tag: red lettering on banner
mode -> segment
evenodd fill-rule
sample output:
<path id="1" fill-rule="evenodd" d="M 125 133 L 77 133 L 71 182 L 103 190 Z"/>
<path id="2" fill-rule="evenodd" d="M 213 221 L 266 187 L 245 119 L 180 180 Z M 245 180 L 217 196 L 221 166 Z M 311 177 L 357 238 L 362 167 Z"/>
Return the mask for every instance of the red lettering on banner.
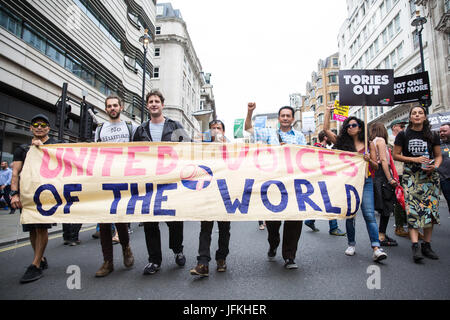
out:
<path id="1" fill-rule="evenodd" d="M 65 151 L 63 159 L 65 169 L 63 177 L 67 177 L 72 175 L 72 165 L 74 164 L 77 169 L 77 173 L 79 177 L 83 175 L 83 166 L 86 156 L 87 156 L 88 148 L 81 148 L 80 151 L 80 155 L 77 157 L 73 149 L 68 147 Z"/>
<path id="2" fill-rule="evenodd" d="M 324 155 L 335 155 L 335 152 L 328 150 L 320 150 L 319 153 L 319 162 L 321 171 L 323 175 L 330 176 L 337 176 L 337 173 L 334 171 L 330 171 L 326 170 L 326 168 L 329 164 L 329 162 L 324 160 Z"/>
<path id="3" fill-rule="evenodd" d="M 106 158 L 104 163 L 102 172 L 102 176 L 110 176 L 111 174 L 111 167 L 115 156 L 118 155 L 122 155 L 123 151 L 122 148 L 101 148 L 100 151 L 101 154 L 106 155 Z"/>
<path id="4" fill-rule="evenodd" d="M 159 175 L 167 174 L 173 171 L 177 166 L 179 157 L 178 156 L 178 155 L 173 147 L 165 146 L 162 146 L 158 147 L 158 161 L 156 170 L 156 174 Z M 164 166 L 165 156 L 169 155 L 172 161 L 168 166 Z"/>
<path id="5" fill-rule="evenodd" d="M 311 149 L 302 149 L 297 153 L 296 160 L 297 164 L 300 170 L 305 173 L 313 173 L 317 170 L 309 169 L 307 169 L 303 164 L 302 158 L 304 154 L 309 153 L 315 154 L 316 152 L 315 150 Z"/>
<path id="6" fill-rule="evenodd" d="M 91 151 L 87 166 L 86 173 L 89 176 L 93 176 L 93 170 L 98 154 L 98 148 L 92 148 Z"/>
<path id="7" fill-rule="evenodd" d="M 40 170 L 40 175 L 45 178 L 51 179 L 57 177 L 60 172 L 62 171 L 63 165 L 63 160 L 62 158 L 64 150 L 63 148 L 57 148 L 56 154 L 57 166 L 57 167 L 53 170 L 49 168 L 50 159 L 50 155 L 47 149 L 43 148 L 42 150 L 44 154 Z"/>
<path id="8" fill-rule="evenodd" d="M 285 160 L 288 174 L 289 172 L 291 175 L 294 171 L 292 163 L 291 154 L 291 149 L 289 147 L 285 147 L 287 148 L 284 148 L 285 156 Z"/>
<path id="9" fill-rule="evenodd" d="M 278 165 L 278 159 L 277 154 L 274 149 L 269 147 L 264 147 L 266 148 L 258 148 L 255 153 L 254 158 L 255 165 L 259 170 L 267 172 L 273 172 L 277 169 Z M 259 160 L 259 155 L 262 151 L 266 151 L 270 153 L 273 157 L 273 164 L 271 168 L 264 168 L 260 165 Z"/>
<path id="10" fill-rule="evenodd" d="M 125 176 L 142 176 L 146 175 L 146 169 L 144 168 L 133 168 L 133 165 L 137 163 L 141 162 L 141 160 L 136 160 L 134 155 L 138 152 L 148 152 L 150 147 L 146 146 L 141 146 L 139 147 L 129 147 L 128 150 L 128 157 L 127 164 L 125 168 Z"/>
<path id="11" fill-rule="evenodd" d="M 345 158 L 348 157 L 354 157 L 357 155 L 350 153 L 341 153 L 339 156 L 340 160 L 341 160 L 345 163 L 350 165 L 354 170 L 350 172 L 342 172 L 342 174 L 350 177 L 354 177 L 357 176 L 358 172 L 358 168 L 354 162 L 348 159 Z"/>
<path id="12" fill-rule="evenodd" d="M 222 157 L 223 159 L 227 165 L 229 170 L 238 170 L 242 164 L 243 160 L 247 157 L 249 151 L 249 147 L 247 146 L 246 145 L 243 149 L 242 147 L 238 157 L 235 162 L 231 162 L 228 155 L 227 146 L 222 146 Z"/>

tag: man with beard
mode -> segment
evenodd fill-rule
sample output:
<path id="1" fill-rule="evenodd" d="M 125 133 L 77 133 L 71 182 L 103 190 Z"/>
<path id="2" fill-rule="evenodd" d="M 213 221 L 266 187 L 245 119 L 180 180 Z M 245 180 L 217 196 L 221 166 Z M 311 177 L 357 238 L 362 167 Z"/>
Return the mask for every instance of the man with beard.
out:
<path id="1" fill-rule="evenodd" d="M 125 122 L 120 119 L 120 115 L 124 108 L 121 98 L 117 96 L 109 96 L 105 101 L 105 110 L 109 118 L 109 121 L 98 126 L 95 133 L 95 142 L 130 142 L 137 127 L 133 126 L 131 122 Z M 114 269 L 113 264 L 113 250 L 112 227 L 111 223 L 100 223 L 100 237 L 104 263 L 94 276 L 99 277 L 104 277 L 111 273 Z M 133 266 L 134 262 L 134 258 L 129 243 L 128 223 L 115 223 L 123 253 L 123 258 L 125 267 L 129 268 Z"/>
<path id="2" fill-rule="evenodd" d="M 163 141 L 172 142 L 191 142 L 191 139 L 188 137 L 181 124 L 173 120 L 163 116 L 164 98 L 161 92 L 154 90 L 147 94 L 146 99 L 147 105 L 147 109 L 150 115 L 150 120 L 143 123 L 136 131 L 134 135 L 133 141 L 146 141 L 159 142 Z M 144 268 L 144 275 L 152 275 L 159 271 L 162 262 L 161 239 L 159 226 L 159 222 L 145 222 L 144 225 L 145 238 L 149 257 L 148 259 L 149 263 Z M 183 253 L 183 221 L 173 221 L 167 223 L 169 230 L 169 248 L 174 252 L 176 264 L 181 267 L 185 265 L 186 259 Z"/>

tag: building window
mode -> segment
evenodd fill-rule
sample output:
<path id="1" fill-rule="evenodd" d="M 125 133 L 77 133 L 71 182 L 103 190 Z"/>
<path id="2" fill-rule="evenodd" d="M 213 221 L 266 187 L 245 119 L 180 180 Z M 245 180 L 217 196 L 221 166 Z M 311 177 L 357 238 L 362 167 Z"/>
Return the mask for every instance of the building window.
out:
<path id="1" fill-rule="evenodd" d="M 318 96 L 317 99 L 317 103 L 320 105 L 324 104 L 323 103 L 323 96 Z"/>
<path id="2" fill-rule="evenodd" d="M 333 58 L 332 61 L 334 67 L 339 67 L 339 59 L 337 58 Z"/>
<path id="3" fill-rule="evenodd" d="M 161 48 L 155 48 L 154 55 L 156 57 L 160 57 Z"/>
<path id="4" fill-rule="evenodd" d="M 81 69 L 81 64 L 74 59 L 69 57 L 66 58 L 65 68 L 71 72 L 72 73 L 81 78 L 82 68 Z"/>
<path id="5" fill-rule="evenodd" d="M 416 7 L 415 2 L 417 0 L 409 0 L 410 12 L 410 16 L 413 17 L 415 16 Z"/>
<path id="6" fill-rule="evenodd" d="M 324 113 L 320 113 L 318 116 L 318 121 L 319 125 L 323 124 L 324 122 Z"/>
<path id="7" fill-rule="evenodd" d="M 322 82 L 322 78 L 318 78 L 320 79 L 317 79 L 316 85 L 317 83 L 317 88 L 322 88 L 323 84 Z"/>
<path id="8" fill-rule="evenodd" d="M 154 67 L 153 74 L 153 78 L 159 78 L 160 74 L 160 68 L 158 67 Z"/>
<path id="9" fill-rule="evenodd" d="M 121 48 L 121 43 L 120 39 L 117 35 L 112 29 L 106 22 L 107 21 L 102 20 L 92 7 L 92 5 L 85 0 L 73 0 L 76 4 L 81 10 L 81 11 L 85 13 L 94 24 L 99 27 L 102 32 L 111 40 L 116 47 Z"/>
<path id="10" fill-rule="evenodd" d="M 32 46 L 36 49 L 43 53 L 45 53 L 45 46 L 46 48 L 45 40 L 44 38 L 33 31 L 31 29 L 29 25 L 25 24 L 25 26 L 23 34 L 23 40 Z"/>
<path id="11" fill-rule="evenodd" d="M 161 26 L 157 26 L 155 30 L 155 34 L 158 35 L 162 34 L 161 33 Z"/>
<path id="12" fill-rule="evenodd" d="M 49 41 L 47 41 L 46 54 L 49 57 L 63 67 L 65 67 L 65 55 L 64 51 L 59 48 L 55 45 Z"/>
<path id="13" fill-rule="evenodd" d="M 21 37 L 22 33 L 22 24 L 21 20 L 13 16 L 13 15 L 6 11 L 2 8 L 0 8 L 0 26 L 4 27 L 7 30 L 11 32 L 17 36 L 17 37 Z"/>
<path id="14" fill-rule="evenodd" d="M 332 74 L 328 76 L 329 78 L 329 83 L 332 84 L 336 84 L 338 82 L 338 78 L 337 74 Z"/>
<path id="15" fill-rule="evenodd" d="M 337 96 L 338 96 L 338 92 L 332 92 L 330 93 L 329 94 L 329 100 L 330 102 L 334 102 L 335 101 Z"/>

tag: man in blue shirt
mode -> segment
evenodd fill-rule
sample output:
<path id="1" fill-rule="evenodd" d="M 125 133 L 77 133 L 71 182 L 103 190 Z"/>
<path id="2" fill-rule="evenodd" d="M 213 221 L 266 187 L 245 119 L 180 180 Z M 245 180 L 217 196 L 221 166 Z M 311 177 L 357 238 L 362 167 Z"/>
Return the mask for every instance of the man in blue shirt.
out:
<path id="1" fill-rule="evenodd" d="M 12 208 L 9 194 L 11 190 L 11 185 L 12 171 L 9 167 L 8 163 L 5 161 L 1 163 L 0 178 L 0 195 L 3 194 L 3 198 L 4 198 L 8 206 L 11 210 L 10 210 L 9 214 L 14 214 L 16 210 Z"/>
<path id="2" fill-rule="evenodd" d="M 255 142 L 263 142 L 272 145 L 294 144 L 301 145 L 306 145 L 306 139 L 302 133 L 293 129 L 292 126 L 295 120 L 295 110 L 289 106 L 282 107 L 278 113 L 278 120 L 280 125 L 280 129 L 262 128 L 253 128 L 252 121 L 253 112 L 256 107 L 256 103 L 249 103 L 247 117 L 245 123 L 245 131 L 253 133 Z M 285 269 L 297 269 L 298 267 L 295 260 L 297 249 L 303 225 L 303 221 L 285 221 L 283 232 L 282 254 L 285 264 Z M 276 251 L 280 241 L 280 235 L 279 230 L 281 226 L 281 221 L 266 221 L 268 233 L 268 238 L 269 246 L 268 257 L 269 261 L 275 261 Z"/>

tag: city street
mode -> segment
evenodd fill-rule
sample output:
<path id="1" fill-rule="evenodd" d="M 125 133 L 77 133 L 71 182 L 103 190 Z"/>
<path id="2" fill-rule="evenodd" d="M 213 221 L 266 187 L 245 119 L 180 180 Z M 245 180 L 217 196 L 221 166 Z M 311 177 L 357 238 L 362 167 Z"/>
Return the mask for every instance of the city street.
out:
<path id="1" fill-rule="evenodd" d="M 0 300 L 39 300 L 43 299 L 98 300 L 299 300 L 307 299 L 330 300 L 338 299 L 351 300 L 407 299 L 450 300 L 450 222 L 448 210 L 444 199 L 441 203 L 441 225 L 435 227 L 432 244 L 435 251 L 441 258 L 436 261 L 425 258 L 421 264 L 413 264 L 409 240 L 394 235 L 393 217 L 390 221 L 388 234 L 399 242 L 399 246 L 386 248 L 388 259 L 379 264 L 373 262 L 366 227 L 361 215 L 358 215 L 356 226 L 357 238 L 356 256 L 350 257 L 344 255 L 347 243 L 346 237 L 336 237 L 328 234 L 328 223 L 324 221 L 315 222 L 320 232 L 312 232 L 308 227 L 304 226 L 296 261 L 299 266 L 298 270 L 284 270 L 280 247 L 277 251 L 277 262 L 268 262 L 266 256 L 268 247 L 266 230 L 260 232 L 257 222 L 233 222 L 231 228 L 230 254 L 227 260 L 228 270 L 224 273 L 217 273 L 215 261 L 210 263 L 210 277 L 197 279 L 188 272 L 196 263 L 200 224 L 196 222 L 185 222 L 184 241 L 187 262 L 184 268 L 177 267 L 173 255 L 168 248 L 168 230 L 165 223 L 160 224 L 163 248 L 163 261 L 161 270 L 151 277 L 142 274 L 147 258 L 143 228 L 133 223 L 132 248 L 135 258 L 135 265 L 130 271 L 123 267 L 120 244 L 114 247 L 115 271 L 107 277 L 98 279 L 93 276 L 102 263 L 100 243 L 91 237 L 94 231 L 92 225 L 80 233 L 81 245 L 73 247 L 63 245 L 61 234 L 51 235 L 45 255 L 48 259 L 49 269 L 44 271 L 44 277 L 34 283 L 20 284 L 19 280 L 32 260 L 32 250 L 29 244 L 23 246 L 23 242 L 9 244 L 0 248 L 0 263 L 2 271 L 0 275 Z M 72 275 L 75 269 L 81 272 L 81 289 L 74 288 Z M 214 226 L 211 254 L 213 258 L 217 245 L 218 227 Z M 344 221 L 339 221 L 340 229 L 345 230 Z M 6 211 L 0 211 L 2 216 L 8 215 Z M 373 279 L 379 273 L 379 282 Z M 13 218 L 20 219 L 17 213 Z"/>

